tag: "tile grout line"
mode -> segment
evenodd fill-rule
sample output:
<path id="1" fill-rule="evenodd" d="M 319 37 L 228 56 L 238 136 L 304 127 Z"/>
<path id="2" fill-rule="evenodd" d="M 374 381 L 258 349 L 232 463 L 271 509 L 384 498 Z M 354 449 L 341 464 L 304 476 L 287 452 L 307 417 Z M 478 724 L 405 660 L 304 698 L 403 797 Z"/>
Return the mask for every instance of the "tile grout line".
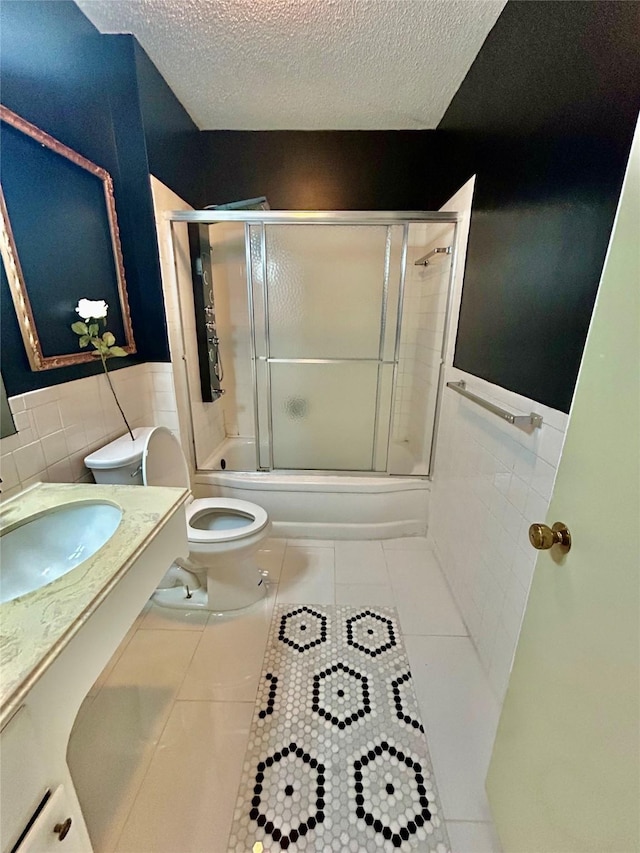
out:
<path id="1" fill-rule="evenodd" d="M 464 819 L 454 818 L 450 818 L 445 820 L 450 823 L 460 823 L 479 824 L 493 827 L 493 821 L 481 820 Z"/>
<path id="2" fill-rule="evenodd" d="M 241 762 L 241 768 L 235 793 L 233 812 L 229 824 L 229 828 L 226 840 L 226 848 L 228 848 L 234 821 L 235 805 L 237 803 L 242 783 L 243 774 L 243 770 L 246 758 L 252 745 L 250 740 L 253 722 L 253 719 L 256 713 L 256 705 L 261 683 L 261 678 L 264 668 L 267 651 L 272 624 L 275 617 L 275 609 L 277 605 L 277 589 L 271 610 L 268 630 L 264 639 L 264 644 L 259 673 L 256 682 L 256 687 L 254 699 L 252 703 L 245 703 L 251 705 L 253 712 L 251 715 L 251 720 L 247 734 L 247 741 Z"/>
<path id="3" fill-rule="evenodd" d="M 422 634 L 414 632 L 403 632 L 403 637 L 428 637 L 451 638 L 456 638 L 467 639 L 471 640 L 470 635 L 466 634 L 454 634 L 432 633 L 426 633 Z"/>
<path id="4" fill-rule="evenodd" d="M 209 704 L 227 704 L 231 702 L 235 704 L 244 704 L 255 708 L 259 686 L 259 678 L 256 687 L 256 693 L 253 700 L 216 700 L 206 699 L 202 700 L 177 698 L 186 678 L 188 670 L 204 637 L 204 629 L 209 625 L 214 614 L 212 613 L 200 633 L 200 637 L 189 660 L 185 666 L 183 677 L 176 691 L 175 697 L 172 701 L 170 709 L 162 729 L 159 733 L 157 741 L 148 761 L 147 766 L 135 793 L 120 832 L 113 847 L 108 853 L 114 853 L 119 844 L 128 822 L 136 806 L 144 784 L 149 774 L 153 760 L 157 752 L 169 721 L 178 703 L 185 702 L 205 702 Z M 260 669 L 262 673 L 267 645 L 268 635 L 265 640 Z M 271 613 L 271 619 L 276 602 L 274 597 Z M 187 634 L 197 633 L 190 630 L 181 632 Z M 142 629 L 138 628 L 133 636 Z M 245 753 L 249 746 L 248 741 Z M 239 791 L 240 781 L 237 786 Z M 244 754 L 242 761 L 244 766 Z"/>
<path id="5" fill-rule="evenodd" d="M 477 648 L 472 638 L 467 634 L 442 634 L 422 633 L 414 631 L 405 632 L 400 621 L 395 595 L 398 588 L 392 581 L 389 566 L 390 561 L 402 564 L 405 556 L 419 566 L 428 554 L 433 554 L 433 549 L 385 549 L 383 544 L 379 550 L 383 553 L 387 577 L 386 583 L 379 581 L 372 585 L 368 580 L 362 583 L 348 581 L 343 584 L 338 583 L 336 551 L 335 544 L 329 548 L 320 546 L 316 543 L 309 545 L 290 545 L 286 541 L 283 550 L 275 549 L 278 556 L 275 561 L 279 563 L 279 572 L 278 581 L 270 580 L 265 601 L 272 597 L 269 624 L 273 621 L 275 608 L 280 604 L 287 606 L 295 606 L 296 602 L 280 602 L 278 598 L 281 578 L 287 555 L 295 556 L 295 552 L 305 550 L 312 553 L 322 551 L 333 550 L 333 567 L 332 571 L 333 595 L 329 606 L 346 606 L 336 604 L 340 585 L 354 587 L 354 594 L 358 597 L 358 587 L 377 585 L 389 587 L 394 600 L 384 604 L 375 604 L 351 605 L 364 607 L 371 606 L 393 607 L 396 611 L 402 639 L 407 657 L 406 641 L 416 639 L 464 639 L 470 641 L 476 657 L 479 657 Z M 207 699 L 178 699 L 180 692 L 184 685 L 189 670 L 202 644 L 207 627 L 212 624 L 212 613 L 202 626 L 179 627 L 171 628 L 157 627 L 152 629 L 165 632 L 178 631 L 178 636 L 190 635 L 199 631 L 200 635 L 189 659 L 186 663 L 173 697 L 164 723 L 158 734 L 156 743 L 150 754 L 140 781 L 133 796 L 130 800 L 131 804 L 123 820 L 121 828 L 117 836 L 103 853 L 115 851 L 121 842 L 126 828 L 139 802 L 142 790 L 147 783 L 152 765 L 158 752 L 158 748 L 166 732 L 168 723 L 180 703 L 205 703 L 223 708 L 231 703 L 254 709 L 261 684 L 259 674 L 253 699 L 235 699 L 229 698 Z M 460 818 L 447 815 L 442 804 L 442 816 L 445 824 L 466 824 L 472 826 L 493 828 L 492 820 L 484 818 Z M 434 732 L 427 722 L 428 718 L 418 696 L 416 696 L 429 748 L 434 739 Z M 140 631 L 151 630 L 144 626 L 145 614 L 114 662 L 114 668 L 130 644 Z M 269 631 L 264 640 L 260 666 L 260 674 L 264 666 L 265 656 L 267 651 Z M 438 562 L 435 563 L 444 580 L 446 588 L 451 596 L 451 588 Z M 91 705 L 100 694 L 109 681 L 108 677 L 93 697 Z M 248 739 L 242 758 L 242 766 L 251 744 Z M 308 602 L 302 593 L 300 603 L 314 606 L 314 602 Z M 240 783 L 236 793 L 235 802 L 239 794 Z M 392 558 L 387 558 L 388 553 L 395 554 Z M 327 606 L 323 601 L 318 607 Z M 421 558 L 416 557 L 419 553 Z"/>
<path id="6" fill-rule="evenodd" d="M 206 698 L 204 699 L 176 699 L 173 705 L 184 703 L 196 703 L 219 704 L 223 705 L 230 704 L 236 704 L 249 705 L 254 708 L 255 704 L 255 701 L 235 699 L 214 699 Z"/>
<path id="7" fill-rule="evenodd" d="M 167 726 L 175 707 L 178 694 L 184 682 L 186 675 L 204 635 L 204 629 L 203 629 L 191 655 L 185 667 L 182 677 L 177 687 L 168 712 L 164 722 L 159 732 L 155 746 L 151 752 L 144 771 L 133 795 L 130 799 L 130 805 L 122 824 L 120 831 L 116 837 L 114 845 L 108 853 L 115 853 L 117 848 L 139 796 L 144 783 L 148 775 L 155 756 Z M 182 633 L 186 635 L 190 635 L 197 633 L 191 630 L 185 631 L 180 631 L 173 629 L 178 633 Z M 140 625 L 134 633 L 131 639 L 141 630 Z"/>
<path id="8" fill-rule="evenodd" d="M 103 669 L 112 664 L 109 674 L 96 692 L 91 698 L 91 700 L 86 707 L 82 716 L 86 716 L 86 714 L 100 695 L 107 684 L 112 672 L 115 668 L 128 647 L 140 629 L 146 617 L 146 613 L 140 620 L 140 624 L 128 639 L 126 643 L 122 644 L 125 638 L 121 642 Z M 89 697 L 92 688 L 90 688 L 81 705 L 81 708 Z M 72 732 L 75 727 L 80 714 L 78 713 L 72 727 Z M 134 622 L 141 617 L 139 613 Z M 82 717 L 79 725 L 82 727 Z M 147 605 L 146 603 L 140 613 Z M 101 672 L 98 678 L 100 678 Z"/>

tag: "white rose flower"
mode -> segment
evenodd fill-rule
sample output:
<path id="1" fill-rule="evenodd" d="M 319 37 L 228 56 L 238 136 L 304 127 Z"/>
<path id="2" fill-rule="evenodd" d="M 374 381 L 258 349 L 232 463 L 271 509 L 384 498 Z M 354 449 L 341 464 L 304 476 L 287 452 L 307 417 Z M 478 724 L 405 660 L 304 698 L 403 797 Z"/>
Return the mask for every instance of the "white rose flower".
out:
<path id="1" fill-rule="evenodd" d="M 83 320 L 87 321 L 90 319 L 101 319 L 107 316 L 108 304 L 103 300 L 96 300 L 80 299 L 75 310 Z"/>

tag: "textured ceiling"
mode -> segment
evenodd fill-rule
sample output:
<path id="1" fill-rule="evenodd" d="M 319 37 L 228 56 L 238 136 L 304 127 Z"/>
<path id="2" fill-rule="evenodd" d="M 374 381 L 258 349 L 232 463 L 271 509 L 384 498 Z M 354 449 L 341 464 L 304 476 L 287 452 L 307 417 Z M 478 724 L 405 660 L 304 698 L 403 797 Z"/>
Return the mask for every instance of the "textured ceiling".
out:
<path id="1" fill-rule="evenodd" d="M 133 33 L 200 129 L 419 129 L 436 127 L 507 0 L 75 0 L 101 32 Z"/>

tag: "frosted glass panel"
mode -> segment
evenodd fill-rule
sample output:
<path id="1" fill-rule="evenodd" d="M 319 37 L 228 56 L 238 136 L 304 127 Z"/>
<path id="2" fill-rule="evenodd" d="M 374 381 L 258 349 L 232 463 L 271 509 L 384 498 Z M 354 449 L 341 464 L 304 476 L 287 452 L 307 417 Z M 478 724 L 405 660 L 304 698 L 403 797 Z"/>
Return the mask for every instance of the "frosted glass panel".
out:
<path id="1" fill-rule="evenodd" d="M 372 470 L 372 463 L 378 365 L 374 363 L 344 364 L 304 364 L 270 363 L 274 468 L 342 470 Z"/>
<path id="2" fill-rule="evenodd" d="M 378 358 L 384 286 L 387 230 L 384 226 L 310 225 L 266 225 L 266 252 L 270 356 L 278 358 Z"/>

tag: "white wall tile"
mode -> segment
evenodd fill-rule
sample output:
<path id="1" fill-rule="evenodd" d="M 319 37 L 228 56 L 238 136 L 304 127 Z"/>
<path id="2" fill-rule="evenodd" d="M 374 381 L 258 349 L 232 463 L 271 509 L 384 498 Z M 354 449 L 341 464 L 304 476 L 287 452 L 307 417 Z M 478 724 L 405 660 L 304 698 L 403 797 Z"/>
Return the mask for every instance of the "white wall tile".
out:
<path id="1" fill-rule="evenodd" d="M 24 431 L 27 429 L 34 429 L 33 413 L 26 411 L 20 411 L 13 414 L 13 418 L 15 426 L 18 431 Z"/>
<path id="2" fill-rule="evenodd" d="M 401 335 L 393 423 L 393 443 L 405 446 L 413 462 L 413 471 L 406 471 L 407 462 L 405 455 L 391 452 L 391 470 L 396 473 L 427 473 L 431 446 L 431 436 L 437 393 L 444 328 L 446 302 L 449 288 L 450 258 L 439 258 L 428 266 L 416 267 L 414 261 L 437 246 L 450 245 L 453 239 L 453 225 L 446 224 L 410 226 L 408 259 L 406 272 Z"/>
<path id="3" fill-rule="evenodd" d="M 562 438 L 568 417 L 449 366 L 445 367 L 445 381 L 465 380 L 473 392 L 516 412 L 540 411 L 544 419 L 542 429 L 527 433 L 501 422 L 493 415 L 448 389 L 444 391 L 438 428 L 431 509 L 430 535 L 444 572 L 497 696 L 501 700 L 505 690 L 536 560 L 536 553 L 528 544 L 528 527 L 532 522 L 545 520 L 562 445 Z M 543 446 L 547 459 L 542 459 L 538 452 Z"/>
<path id="4" fill-rule="evenodd" d="M 65 434 L 64 430 L 59 430 L 43 437 L 41 443 L 47 467 L 49 467 L 68 457 L 69 453 L 67 446 Z"/>
<path id="5" fill-rule="evenodd" d="M 178 435 L 180 430 L 180 425 L 178 416 L 176 412 L 171 412 L 159 411 L 155 413 L 154 422 L 156 425 L 165 427 Z"/>
<path id="6" fill-rule="evenodd" d="M 452 367 L 464 270 L 464 252 L 469 228 L 473 179 L 442 208 L 459 211 L 458 231 L 460 240 L 450 315 L 446 330 L 444 382 L 465 380 L 470 390 L 501 407 L 524 414 L 534 411 L 543 416 L 543 428 L 527 432 L 516 428 L 445 387 L 437 427 L 430 514 L 429 538 L 498 698 L 503 699 L 537 555 L 528 542 L 528 527 L 532 522 L 545 520 L 568 419 L 567 415 Z M 428 306 L 434 315 L 426 324 L 433 329 L 441 328 L 440 306 L 431 301 Z M 434 283 L 434 291 L 428 285 L 424 293 L 438 294 Z"/>
<path id="7" fill-rule="evenodd" d="M 64 431 L 68 450 L 70 456 L 85 448 L 87 443 L 86 433 L 82 423 L 76 423 L 66 427 Z"/>
<path id="8" fill-rule="evenodd" d="M 535 464 L 531 482 L 531 487 L 546 500 L 550 499 L 553 489 L 556 473 L 556 468 L 538 456 Z"/>
<path id="9" fill-rule="evenodd" d="M 157 411 L 168 412 L 177 412 L 175 396 L 173 392 L 173 388 L 169 391 L 156 391 L 154 397 L 154 407 Z M 168 377 L 163 377 L 161 378 L 168 379 Z M 154 382 L 154 388 L 156 387 Z"/>
<path id="10" fill-rule="evenodd" d="M 20 480 L 14 458 L 12 453 L 8 453 L 0 457 L 0 477 L 2 478 L 3 490 L 3 494 L 6 494 L 8 490 L 20 486 Z"/>
<path id="11" fill-rule="evenodd" d="M 69 459 L 65 458 L 52 465 L 47 467 L 47 478 L 50 482 L 63 483 L 73 483 L 74 481 L 73 469 Z"/>
<path id="12" fill-rule="evenodd" d="M 508 481 L 509 485 L 506 494 L 508 500 L 521 514 L 525 507 L 529 489 L 527 483 L 515 474 L 510 475 Z"/>
<path id="13" fill-rule="evenodd" d="M 23 411 L 26 407 L 24 395 L 17 395 L 9 399 L 9 406 L 11 411 L 14 415 L 19 412 Z"/>
<path id="14" fill-rule="evenodd" d="M 33 413 L 37 436 L 41 438 L 63 428 L 57 401 L 33 407 Z"/>
<path id="15" fill-rule="evenodd" d="M 173 409 L 169 408 L 171 400 L 162 396 L 159 401 L 163 408 L 155 407 L 155 421 L 177 432 L 181 440 L 183 451 L 192 468 L 204 464 L 225 437 L 224 424 L 219 412 L 225 405 L 225 397 L 213 403 L 203 403 L 201 396 L 192 284 L 186 225 L 176 225 L 175 257 L 176 263 L 174 268 L 171 253 L 172 244 L 169 225 L 163 218 L 165 210 L 191 210 L 189 205 L 154 177 L 150 175 L 154 203 L 162 279 L 172 364 L 161 372 L 172 379 L 171 389 L 168 382 L 159 384 L 153 378 L 154 392 L 173 394 L 175 402 Z M 193 447 L 189 437 L 193 429 L 196 460 L 193 456 Z"/>
<path id="16" fill-rule="evenodd" d="M 61 482 L 93 481 L 82 460 L 90 453 L 125 432 L 126 428 L 103 374 L 92 376 L 9 398 L 10 407 L 17 415 L 18 434 L 0 440 L 4 499 L 38 481 Z M 132 428 L 158 424 L 151 374 L 157 370 L 156 365 L 146 363 L 112 371 L 111 376 L 117 395 Z M 164 412 L 169 428 L 177 428 L 175 405 L 172 412 Z M 159 373 L 166 373 L 167 365 L 161 365 Z M 161 404 L 168 405 L 164 395 Z M 31 423 L 37 427 L 37 438 Z"/>
<path id="17" fill-rule="evenodd" d="M 28 480 L 44 470 L 46 466 L 44 455 L 40 442 L 34 442 L 14 451 L 13 456 L 20 481 Z"/>

